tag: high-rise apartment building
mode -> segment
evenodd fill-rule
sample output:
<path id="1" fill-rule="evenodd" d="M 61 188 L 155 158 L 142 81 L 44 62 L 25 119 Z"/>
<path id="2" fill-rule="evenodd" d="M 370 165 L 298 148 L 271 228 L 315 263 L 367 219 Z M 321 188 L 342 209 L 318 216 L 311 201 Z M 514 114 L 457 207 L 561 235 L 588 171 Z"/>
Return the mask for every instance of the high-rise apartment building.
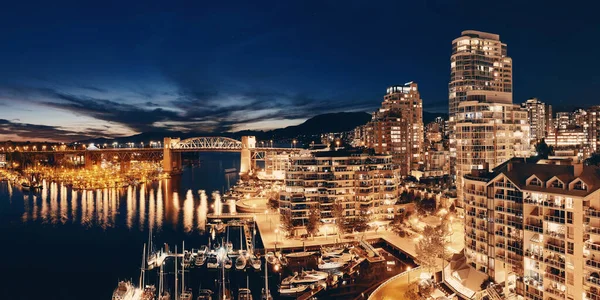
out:
<path id="1" fill-rule="evenodd" d="M 424 138 L 424 130 L 422 110 L 422 101 L 418 89 L 417 84 L 412 81 L 404 85 L 392 86 L 388 88 L 380 109 L 373 114 L 373 119 L 361 131 L 368 132 L 370 136 L 365 136 L 363 141 L 366 146 L 374 149 L 377 154 L 391 154 L 394 162 L 399 168 L 400 175 L 409 175 L 411 170 L 418 169 L 422 161 Z"/>
<path id="2" fill-rule="evenodd" d="M 589 107 L 587 117 L 588 117 L 587 121 L 588 127 L 587 126 L 589 143 L 593 152 L 597 152 L 600 151 L 600 105 Z"/>
<path id="3" fill-rule="evenodd" d="M 503 149 L 505 142 L 500 146 L 496 146 L 496 135 L 483 124 L 482 114 L 485 109 L 500 107 L 504 111 L 517 111 L 517 108 L 506 109 L 512 105 L 512 60 L 507 54 L 507 45 L 500 41 L 499 35 L 490 33 L 468 30 L 452 41 L 451 72 L 449 86 L 449 115 L 451 168 L 457 182 L 457 189 L 461 188 L 463 171 L 470 172 L 470 168 L 474 166 L 480 168 L 484 165 L 479 162 L 491 161 L 489 167 L 494 167 L 498 160 L 507 156 L 507 149 Z M 488 127 L 501 127 L 505 135 L 510 133 L 503 129 L 513 125 L 492 124 Z M 465 131 L 474 126 L 486 133 L 469 133 Z M 462 127 L 459 137 L 457 125 L 460 122 L 467 122 Z M 467 153 L 471 149 L 475 150 L 484 149 L 483 153 Z M 472 114 L 468 109 L 475 109 L 479 110 L 479 115 Z M 459 190 L 458 196 L 460 206 L 462 197 Z M 481 136 L 485 136 L 487 140 L 482 144 Z M 472 138 L 477 138 L 478 142 L 467 140 Z M 503 118 L 492 122 L 504 122 Z M 507 137 L 499 137 L 503 142 Z M 500 103 L 498 106 L 492 103 Z M 464 106 L 460 105 L 467 102 Z"/>
<path id="4" fill-rule="evenodd" d="M 455 135 L 456 139 L 456 168 L 457 178 L 456 182 L 458 199 L 458 203 L 462 205 L 463 175 L 470 174 L 472 169 L 490 169 L 513 157 L 525 157 L 530 155 L 530 142 L 529 137 L 530 131 L 528 123 L 527 111 L 520 106 L 508 103 L 502 103 L 501 99 L 489 99 L 483 93 L 477 97 L 483 101 L 465 101 L 460 103 L 456 115 Z"/>
<path id="5" fill-rule="evenodd" d="M 486 274 L 497 283 L 504 285 L 504 299 L 600 299 L 600 192 L 600 168 L 593 166 L 585 166 L 564 161 L 513 158 L 489 172 L 485 170 L 476 170 L 465 176 L 465 255 L 468 263 L 478 271 Z"/>
<path id="6" fill-rule="evenodd" d="M 542 102 L 535 98 L 531 98 L 521 105 L 527 110 L 528 118 L 528 122 L 530 126 L 530 138 L 531 142 L 535 144 L 540 140 L 544 138 L 548 135 L 546 122 L 547 120 L 546 105 Z"/>
<path id="7" fill-rule="evenodd" d="M 393 206 L 399 197 L 398 178 L 394 176 L 395 170 L 391 155 L 371 155 L 343 150 L 306 153 L 291 157 L 291 164 L 286 173 L 285 191 L 280 194 L 280 209 L 282 214 L 290 214 L 294 226 L 301 232 L 308 222 L 310 207 L 317 207 L 321 214 L 321 221 L 325 224 L 330 224 L 336 221 L 334 213 L 334 202 L 342 205 L 345 222 L 350 224 L 357 218 L 361 216 L 368 216 L 372 218 L 388 219 L 393 218 L 394 211 Z"/>

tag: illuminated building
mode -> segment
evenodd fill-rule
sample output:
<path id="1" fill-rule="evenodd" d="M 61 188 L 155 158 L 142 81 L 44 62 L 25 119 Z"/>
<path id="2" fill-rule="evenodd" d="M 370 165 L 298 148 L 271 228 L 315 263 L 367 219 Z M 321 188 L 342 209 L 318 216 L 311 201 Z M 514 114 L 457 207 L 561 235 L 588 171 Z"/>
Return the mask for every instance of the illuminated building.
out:
<path id="1" fill-rule="evenodd" d="M 503 98 L 496 97 L 494 92 L 472 92 L 469 96 L 479 100 L 460 102 L 456 116 L 455 134 L 456 142 L 456 167 L 457 179 L 456 183 L 458 199 L 458 204 L 462 205 L 463 175 L 470 174 L 472 169 L 487 169 L 492 168 L 515 156 L 520 157 L 530 156 L 529 126 L 527 120 L 527 112 L 518 105 L 513 105 L 505 93 Z"/>
<path id="2" fill-rule="evenodd" d="M 485 32 L 467 30 L 462 32 L 460 37 L 453 40 L 450 66 L 451 70 L 449 86 L 449 115 L 450 149 L 451 156 L 457 155 L 456 143 L 454 133 L 460 103 L 468 101 L 469 95 L 474 91 L 484 91 L 493 93 L 507 99 L 512 103 L 512 60 L 507 54 L 507 45 L 501 42 L 499 35 Z M 454 157 L 451 157 L 453 170 L 455 169 Z"/>
<path id="3" fill-rule="evenodd" d="M 546 137 L 549 133 L 547 123 L 548 119 L 548 115 L 547 110 L 550 109 L 547 105 L 540 101 L 536 98 L 531 98 L 521 105 L 527 110 L 528 116 L 528 122 L 530 126 L 530 139 L 533 144 Z"/>
<path id="4" fill-rule="evenodd" d="M 335 223 L 334 202 L 343 205 L 343 214 L 346 222 L 350 224 L 360 216 L 367 216 L 371 219 L 388 219 L 393 218 L 394 210 L 393 206 L 396 202 L 398 197 L 398 179 L 394 174 L 394 167 L 391 155 L 371 155 L 343 150 L 329 151 L 305 153 L 291 157 L 291 164 L 286 173 L 285 191 L 280 194 L 280 209 L 282 214 L 290 214 L 293 223 L 297 229 L 296 234 L 302 231 L 308 221 L 310 208 L 316 206 L 321 214 L 321 221 L 326 224 Z"/>
<path id="5" fill-rule="evenodd" d="M 362 129 L 369 133 L 362 139 L 366 147 L 373 148 L 377 154 L 388 154 L 392 155 L 394 163 L 399 166 L 400 175 L 406 176 L 413 170 L 418 169 L 422 162 L 422 158 L 424 138 L 424 129 L 422 117 L 422 101 L 416 83 L 410 82 L 404 85 L 393 86 L 388 88 L 380 109 L 373 114 L 373 119 L 366 126 L 367 129 Z"/>
<path id="6" fill-rule="evenodd" d="M 600 105 L 589 107 L 587 117 L 588 115 L 587 125 L 588 123 L 588 136 L 590 145 L 593 152 L 597 152 L 600 151 Z"/>
<path id="7" fill-rule="evenodd" d="M 489 172 L 485 170 L 476 170 L 464 176 L 465 182 L 464 196 L 465 202 L 465 256 L 470 266 L 478 271 L 486 274 L 497 283 L 504 286 L 505 299 L 600 299 L 600 192 L 600 168 L 593 166 L 585 166 L 566 161 L 513 158 Z"/>

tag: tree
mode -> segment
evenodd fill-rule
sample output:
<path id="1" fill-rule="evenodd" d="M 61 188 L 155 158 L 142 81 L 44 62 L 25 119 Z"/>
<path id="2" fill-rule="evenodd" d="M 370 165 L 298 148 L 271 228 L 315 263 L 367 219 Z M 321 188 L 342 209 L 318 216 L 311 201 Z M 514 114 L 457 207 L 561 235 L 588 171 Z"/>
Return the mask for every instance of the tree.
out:
<path id="1" fill-rule="evenodd" d="M 406 226 L 404 223 L 408 218 L 411 215 L 407 212 L 402 212 L 400 213 L 395 215 L 393 220 L 389 223 L 393 231 L 402 237 L 404 237 L 406 234 L 405 228 Z"/>
<path id="2" fill-rule="evenodd" d="M 276 210 L 278 207 L 279 209 L 279 193 L 275 191 L 271 191 L 267 196 L 268 199 L 267 204 L 269 208 L 269 209 Z"/>
<path id="3" fill-rule="evenodd" d="M 418 284 L 415 282 L 410 284 L 409 285 L 404 293 L 403 298 L 403 299 L 412 300 L 421 300 L 422 298 L 420 294 L 418 292 Z"/>
<path id="4" fill-rule="evenodd" d="M 417 259 L 422 267 L 430 269 L 436 267 L 436 259 L 439 257 L 443 257 L 447 243 L 446 238 L 443 234 L 439 227 L 434 227 L 427 225 L 424 229 L 421 235 L 422 236 L 419 241 L 415 246 L 417 254 L 418 254 Z"/>
<path id="5" fill-rule="evenodd" d="M 590 157 L 585 160 L 585 164 L 587 165 L 600 166 L 600 153 L 598 152 L 594 153 L 590 156 Z"/>
<path id="6" fill-rule="evenodd" d="M 334 218 L 336 226 L 338 231 L 338 235 L 340 235 L 345 232 L 345 223 L 344 208 L 342 203 L 341 202 L 337 202 L 333 204 L 332 210 L 332 214 Z"/>
<path id="7" fill-rule="evenodd" d="M 295 228 L 291 215 L 291 212 L 286 211 L 282 211 L 280 215 L 280 220 L 284 230 L 287 234 L 288 236 L 292 234 Z"/>
<path id="8" fill-rule="evenodd" d="M 314 236 L 319 230 L 319 224 L 321 220 L 321 214 L 319 209 L 317 205 L 315 205 L 310 208 L 308 217 L 308 221 L 306 226 L 307 232 L 309 235 Z"/>
<path id="9" fill-rule="evenodd" d="M 546 159 L 549 157 L 548 156 L 553 154 L 553 147 L 546 144 L 545 139 L 542 138 L 536 145 L 535 150 L 536 148 L 537 156 L 539 156 L 541 158 Z"/>

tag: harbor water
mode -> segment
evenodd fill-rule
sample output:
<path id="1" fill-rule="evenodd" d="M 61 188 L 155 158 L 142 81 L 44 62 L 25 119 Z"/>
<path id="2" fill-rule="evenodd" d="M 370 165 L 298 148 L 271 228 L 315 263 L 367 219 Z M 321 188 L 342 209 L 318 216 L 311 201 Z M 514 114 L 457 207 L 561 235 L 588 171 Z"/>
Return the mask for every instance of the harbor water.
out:
<path id="1" fill-rule="evenodd" d="M 147 242 L 150 228 L 152 228 L 154 243 L 159 247 L 167 242 L 172 248 L 185 240 L 186 246 L 197 248 L 208 241 L 208 235 L 203 232 L 206 214 L 214 209 L 214 191 L 224 192 L 239 179 L 236 173 L 224 173 L 227 168 L 239 168 L 239 154 L 231 153 L 199 154 L 199 164 L 188 165 L 181 176 L 148 185 L 129 188 L 82 191 L 71 190 L 56 183 L 45 182 L 45 189 L 33 192 L 23 191 L 5 181 L 0 182 L 0 269 L 3 273 L 0 292 L 0 299 L 110 299 L 119 279 L 130 279 L 137 284 L 139 279 L 143 244 Z M 223 211 L 227 212 L 228 204 L 223 204 Z M 199 286 L 189 286 L 196 291 Z"/>

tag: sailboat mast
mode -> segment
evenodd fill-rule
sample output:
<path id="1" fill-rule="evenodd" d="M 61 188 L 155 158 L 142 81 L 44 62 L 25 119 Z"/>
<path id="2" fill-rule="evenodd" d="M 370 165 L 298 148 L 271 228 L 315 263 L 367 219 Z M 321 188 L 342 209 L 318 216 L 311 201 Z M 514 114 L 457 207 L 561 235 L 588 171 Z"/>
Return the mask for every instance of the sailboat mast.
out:
<path id="1" fill-rule="evenodd" d="M 182 263 L 183 261 L 182 268 L 182 289 L 181 293 L 183 293 L 185 290 L 185 282 L 184 278 L 185 272 L 185 243 L 183 240 L 182 245 L 182 252 L 184 256 L 183 255 Z"/>
<path id="2" fill-rule="evenodd" d="M 141 268 L 140 282 L 139 283 L 140 288 L 143 288 L 145 283 L 145 258 L 146 244 L 144 244 L 143 251 L 142 261 Z"/>
<path id="3" fill-rule="evenodd" d="M 159 296 L 163 297 L 162 296 L 164 292 L 163 281 L 163 264 L 161 264 L 160 267 L 160 271 L 159 288 Z"/>
<path id="4" fill-rule="evenodd" d="M 178 298 L 178 291 L 177 293 L 178 285 L 178 275 L 177 266 L 178 262 L 177 251 L 177 245 L 175 245 L 175 290 L 175 298 L 173 299 L 177 300 Z"/>
<path id="5" fill-rule="evenodd" d="M 270 290 L 269 292 L 268 279 L 268 266 L 267 261 L 265 256 L 265 291 L 266 299 L 268 300 L 269 298 Z"/>

